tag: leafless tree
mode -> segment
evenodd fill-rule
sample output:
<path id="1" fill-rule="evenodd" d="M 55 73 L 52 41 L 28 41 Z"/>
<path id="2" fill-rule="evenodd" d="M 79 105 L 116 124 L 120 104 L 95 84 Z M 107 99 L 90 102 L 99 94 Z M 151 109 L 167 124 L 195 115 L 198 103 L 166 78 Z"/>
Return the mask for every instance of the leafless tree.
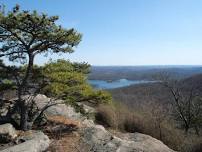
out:
<path id="1" fill-rule="evenodd" d="M 196 86 L 198 85 L 190 83 L 188 85 L 186 81 L 173 79 L 167 74 L 165 74 L 165 73 L 160 75 L 159 79 L 161 84 L 168 89 L 173 99 L 171 102 L 171 104 L 173 108 L 175 118 L 180 122 L 186 133 L 192 128 L 194 128 L 197 134 L 199 135 L 199 127 L 201 127 L 202 109 L 202 103 L 199 86 Z"/>

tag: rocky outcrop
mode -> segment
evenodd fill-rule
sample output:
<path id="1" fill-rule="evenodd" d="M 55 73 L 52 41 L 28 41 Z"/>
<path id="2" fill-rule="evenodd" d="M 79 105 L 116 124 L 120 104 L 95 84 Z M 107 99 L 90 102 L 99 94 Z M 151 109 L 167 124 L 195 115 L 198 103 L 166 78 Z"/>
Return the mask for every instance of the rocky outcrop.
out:
<path id="1" fill-rule="evenodd" d="M 79 113 L 75 112 L 75 109 L 73 107 L 69 106 L 68 106 L 61 100 L 54 100 L 56 101 L 52 101 L 59 104 L 52 106 L 48 108 L 45 112 L 47 115 L 57 116 L 61 115 L 59 116 L 64 116 L 68 118 L 74 119 L 78 119 L 82 118 L 82 115 Z M 37 95 L 34 99 L 39 109 L 42 108 L 50 102 L 51 98 L 48 98 L 44 95 L 38 94 L 40 95 Z"/>
<path id="2" fill-rule="evenodd" d="M 119 138 L 107 131 L 103 126 L 94 124 L 95 123 L 91 120 L 87 119 L 80 114 L 80 113 L 75 112 L 74 108 L 70 106 L 66 106 L 65 104 L 60 104 L 49 108 L 46 113 L 50 115 L 59 115 L 64 116 L 70 119 L 75 119 L 81 121 L 81 123 L 83 127 L 81 127 L 79 133 L 81 134 L 82 140 L 89 147 L 88 150 L 90 152 L 144 152 L 175 152 L 169 148 L 164 144 L 160 141 L 150 136 L 138 133 L 125 134 L 121 134 L 121 138 Z M 39 106 L 43 107 L 45 102 L 46 104 L 50 99 L 43 95 L 38 95 L 35 100 L 36 100 Z M 88 112 L 94 112 L 93 108 L 92 108 L 88 106 L 82 105 L 86 110 Z"/>
<path id="3" fill-rule="evenodd" d="M 97 125 L 93 125 L 95 126 L 88 127 L 83 129 L 82 133 L 84 142 L 86 142 L 89 146 L 89 151 L 92 152 L 96 151 L 97 152 L 175 152 L 169 148 L 160 141 L 150 136 L 138 133 L 124 134 L 123 133 L 121 138 L 117 137 L 108 132 L 103 126 Z"/>
<path id="4" fill-rule="evenodd" d="M 74 108 L 65 104 L 60 100 L 56 100 L 55 103 L 62 103 L 51 107 L 47 109 L 45 113 L 50 116 L 62 116 L 66 118 L 75 120 L 79 121 L 81 125 L 78 132 L 81 137 L 82 145 L 89 147 L 87 151 L 92 152 L 175 152 L 169 148 L 164 144 L 160 141 L 150 136 L 138 133 L 130 133 L 125 134 L 123 133 L 118 137 L 106 130 L 103 126 L 94 124 L 94 122 L 84 117 L 79 113 L 75 112 Z M 46 150 L 49 145 L 50 141 L 49 141 L 48 137 L 41 132 L 35 132 L 30 135 L 18 138 L 19 141 L 26 141 L 22 143 L 2 151 L 3 152 L 40 152 Z M 34 99 L 39 109 L 43 108 L 46 104 L 50 102 L 51 99 L 43 95 L 37 95 Z M 84 106 L 88 112 L 90 107 Z M 81 146 L 79 151 L 83 151 L 83 147 Z M 90 112 L 94 110 L 90 108 Z"/>
<path id="5" fill-rule="evenodd" d="M 8 124 L 0 125 L 0 143 L 6 143 L 11 141 L 17 137 L 17 135 L 15 129 L 12 125 L 7 123 Z"/>
<path id="6" fill-rule="evenodd" d="M 46 150 L 49 146 L 50 142 L 49 138 L 42 132 L 38 131 L 32 131 L 28 132 L 25 132 L 27 133 L 23 136 L 21 136 L 16 140 L 23 142 L 19 144 L 8 148 L 1 151 L 2 152 L 42 152 Z"/>

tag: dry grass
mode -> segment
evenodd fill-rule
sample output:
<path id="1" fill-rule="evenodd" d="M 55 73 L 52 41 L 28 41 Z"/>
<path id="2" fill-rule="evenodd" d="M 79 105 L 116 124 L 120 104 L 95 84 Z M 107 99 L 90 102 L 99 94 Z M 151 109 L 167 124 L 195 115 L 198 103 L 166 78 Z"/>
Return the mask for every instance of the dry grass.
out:
<path id="1" fill-rule="evenodd" d="M 77 149 L 77 145 L 79 145 L 79 141 L 80 139 L 79 135 L 78 135 L 74 133 L 70 133 L 72 134 L 67 134 L 63 136 L 58 139 L 52 139 L 51 145 L 50 146 L 48 150 L 48 151 L 53 152 L 79 152 L 78 147 Z"/>
<path id="2" fill-rule="evenodd" d="M 76 146 L 77 146 L 80 139 L 80 138 L 79 134 L 75 131 L 80 127 L 80 123 L 79 122 L 74 120 L 68 119 L 62 116 L 49 116 L 48 119 L 48 123 L 43 129 L 49 137 L 51 139 L 51 143 L 49 148 L 48 151 L 51 152 L 79 152 Z"/>
<path id="3" fill-rule="evenodd" d="M 47 118 L 49 122 L 57 124 L 72 125 L 74 125 L 78 127 L 81 127 L 80 122 L 75 120 L 69 119 L 65 118 L 67 117 L 61 116 L 48 116 Z"/>
<path id="4" fill-rule="evenodd" d="M 172 121 L 165 118 L 161 121 L 159 122 L 155 119 L 160 117 L 155 117 L 153 114 L 148 111 L 143 113 L 131 111 L 130 109 L 125 106 L 119 104 L 117 105 L 103 105 L 97 108 L 98 113 L 96 117 L 97 122 L 107 127 L 122 131 L 123 132 L 138 132 L 150 135 L 155 138 L 161 140 L 172 149 L 184 152 L 197 152 L 202 151 L 201 146 L 202 148 L 202 138 L 193 135 L 185 136 L 183 131 L 179 129 L 177 129 Z M 161 114 L 159 113 L 159 115 L 163 115 Z M 159 129 L 159 125 L 160 123 L 160 127 Z"/>

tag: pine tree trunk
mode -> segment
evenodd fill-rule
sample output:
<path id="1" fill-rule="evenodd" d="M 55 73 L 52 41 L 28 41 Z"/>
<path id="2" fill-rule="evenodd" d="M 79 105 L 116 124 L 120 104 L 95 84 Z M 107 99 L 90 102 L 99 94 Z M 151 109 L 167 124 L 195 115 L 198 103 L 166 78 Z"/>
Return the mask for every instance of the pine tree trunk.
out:
<path id="1" fill-rule="evenodd" d="M 189 127 L 187 126 L 185 126 L 185 133 L 187 136 L 189 129 Z"/>
<path id="2" fill-rule="evenodd" d="M 20 117 L 21 115 L 20 119 L 21 117 L 20 122 L 20 126 L 21 130 L 27 131 L 28 129 L 28 109 L 26 105 L 25 104 L 24 102 L 23 105 L 21 107 L 21 112 Z"/>
<path id="3" fill-rule="evenodd" d="M 19 102 L 21 111 L 20 116 L 21 116 L 20 119 L 20 128 L 25 131 L 31 129 L 28 125 L 28 118 L 29 120 L 28 111 L 29 111 L 27 103 L 22 99 L 22 95 L 25 95 L 26 94 L 25 91 L 27 88 L 28 83 L 29 79 L 29 78 L 31 75 L 32 69 L 33 67 L 34 57 L 33 55 L 29 55 L 29 60 L 25 75 L 25 76 L 22 82 L 21 86 L 19 86 L 18 95 Z"/>

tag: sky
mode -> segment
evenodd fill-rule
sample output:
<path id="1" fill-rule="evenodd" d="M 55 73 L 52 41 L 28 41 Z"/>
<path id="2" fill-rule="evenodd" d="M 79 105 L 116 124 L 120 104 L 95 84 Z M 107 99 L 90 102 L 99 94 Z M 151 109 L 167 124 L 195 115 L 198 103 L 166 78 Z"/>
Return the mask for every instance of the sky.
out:
<path id="1" fill-rule="evenodd" d="M 60 56 L 54 56 L 53 59 L 62 58 L 80 62 L 87 62 L 92 65 L 202 65 L 202 0 L 0 0 L 0 4 L 5 4 L 8 10 L 12 8 L 15 4 L 19 4 L 23 10 L 36 10 L 39 12 L 44 12 L 50 15 L 58 15 L 60 18 L 58 22 L 61 25 L 66 28 L 74 28 L 83 35 L 82 41 L 72 54 L 68 54 Z M 49 59 L 39 56 L 35 60 L 38 64 L 42 64 Z"/>

